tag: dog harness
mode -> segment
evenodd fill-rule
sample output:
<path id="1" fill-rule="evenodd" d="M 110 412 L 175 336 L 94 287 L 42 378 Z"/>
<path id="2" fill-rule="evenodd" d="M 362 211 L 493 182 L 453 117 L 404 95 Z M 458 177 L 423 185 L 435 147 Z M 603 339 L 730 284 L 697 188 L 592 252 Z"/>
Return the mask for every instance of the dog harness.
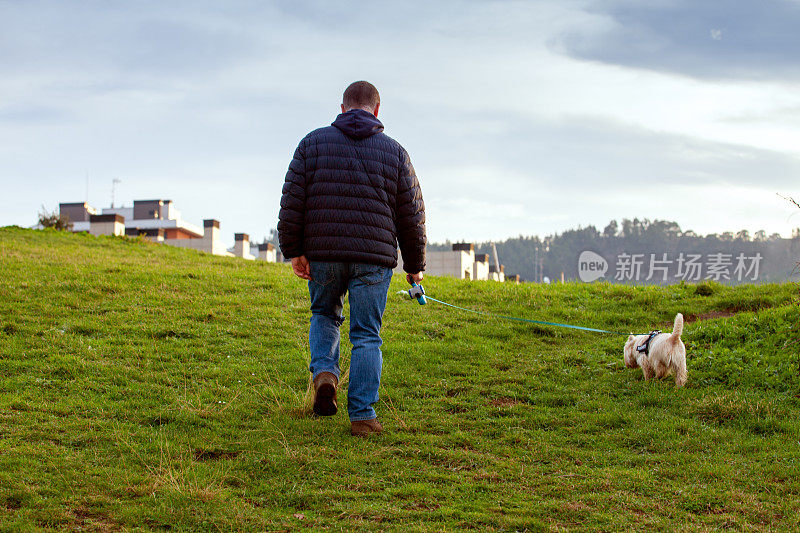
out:
<path id="1" fill-rule="evenodd" d="M 648 337 L 642 345 L 636 347 L 636 351 L 640 353 L 644 353 L 645 355 L 649 355 L 649 347 L 651 342 L 653 338 L 662 333 L 659 329 L 655 331 L 651 331 Z"/>

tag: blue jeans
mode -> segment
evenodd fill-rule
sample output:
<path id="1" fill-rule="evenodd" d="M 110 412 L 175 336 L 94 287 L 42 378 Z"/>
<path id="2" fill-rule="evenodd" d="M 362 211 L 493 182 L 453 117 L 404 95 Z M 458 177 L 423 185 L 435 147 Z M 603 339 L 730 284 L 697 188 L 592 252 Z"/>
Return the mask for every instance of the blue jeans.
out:
<path id="1" fill-rule="evenodd" d="M 312 315 L 309 336 L 311 357 L 310 370 L 315 379 L 320 372 L 330 372 L 339 377 L 340 327 L 344 321 L 342 314 L 345 293 L 348 293 L 350 308 L 350 340 L 353 346 L 351 356 L 348 391 L 348 414 L 351 421 L 370 420 L 377 417 L 372 405 L 378 401 L 382 362 L 380 329 L 393 270 L 383 266 L 355 263 L 323 262 L 312 261 L 310 265 L 312 279 L 309 283 Z"/>

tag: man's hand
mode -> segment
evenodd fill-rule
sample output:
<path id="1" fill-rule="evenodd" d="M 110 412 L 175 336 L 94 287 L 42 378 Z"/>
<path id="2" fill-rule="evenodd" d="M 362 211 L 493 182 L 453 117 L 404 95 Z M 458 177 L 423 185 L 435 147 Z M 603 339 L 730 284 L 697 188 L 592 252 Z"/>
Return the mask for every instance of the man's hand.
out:
<path id="1" fill-rule="evenodd" d="M 417 272 L 419 273 L 413 274 L 407 273 L 406 278 L 409 283 L 410 284 L 415 283 L 419 283 L 423 278 L 423 273 L 421 272 Z"/>
<path id="2" fill-rule="evenodd" d="M 293 258 L 291 260 L 293 272 L 299 277 L 303 279 L 311 281 L 310 263 L 304 255 Z"/>

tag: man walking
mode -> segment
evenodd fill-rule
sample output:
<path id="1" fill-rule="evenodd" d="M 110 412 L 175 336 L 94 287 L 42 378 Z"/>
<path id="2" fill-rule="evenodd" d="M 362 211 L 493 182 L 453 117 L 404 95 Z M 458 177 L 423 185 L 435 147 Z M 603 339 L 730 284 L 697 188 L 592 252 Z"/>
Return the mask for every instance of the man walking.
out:
<path id="1" fill-rule="evenodd" d="M 350 313 L 350 339 L 353 344 L 348 385 L 348 409 L 352 435 L 363 436 L 382 432 L 382 427 L 372 406 L 378 399 L 382 362 L 380 331 L 393 269 L 397 264 L 397 247 L 399 243 L 408 282 L 422 280 L 425 263 L 425 213 L 420 187 L 408 154 L 402 146 L 383 132 L 384 127 L 377 118 L 380 102 L 378 90 L 365 80 L 349 85 L 343 95 L 342 112 L 331 125 L 311 132 L 299 143 L 287 173 L 282 192 L 278 226 L 280 247 L 284 257 L 291 258 L 294 274 L 308 281 L 312 312 L 309 336 L 311 359 L 310 365 L 315 391 L 314 412 L 323 417 L 337 413 L 336 392 L 340 375 L 339 360 L 340 328 L 344 320 L 342 313 L 345 293 L 349 293 Z"/>

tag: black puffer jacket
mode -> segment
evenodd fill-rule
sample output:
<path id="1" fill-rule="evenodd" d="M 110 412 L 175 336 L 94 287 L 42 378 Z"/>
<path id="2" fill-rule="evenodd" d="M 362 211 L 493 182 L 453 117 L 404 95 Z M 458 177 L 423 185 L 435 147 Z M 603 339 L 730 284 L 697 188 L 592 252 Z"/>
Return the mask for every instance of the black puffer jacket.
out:
<path id="1" fill-rule="evenodd" d="M 339 115 L 332 125 L 312 131 L 300 142 L 288 170 L 282 192 L 278 227 L 281 252 L 288 258 L 304 255 L 311 261 L 326 261 L 376 264 L 392 268 L 397 265 L 397 250 L 398 242 L 404 261 L 404 270 L 413 274 L 424 270 L 426 241 L 424 204 L 419 184 L 408 154 L 402 146 L 383 132 L 383 124 L 369 112 L 356 109 Z"/>

